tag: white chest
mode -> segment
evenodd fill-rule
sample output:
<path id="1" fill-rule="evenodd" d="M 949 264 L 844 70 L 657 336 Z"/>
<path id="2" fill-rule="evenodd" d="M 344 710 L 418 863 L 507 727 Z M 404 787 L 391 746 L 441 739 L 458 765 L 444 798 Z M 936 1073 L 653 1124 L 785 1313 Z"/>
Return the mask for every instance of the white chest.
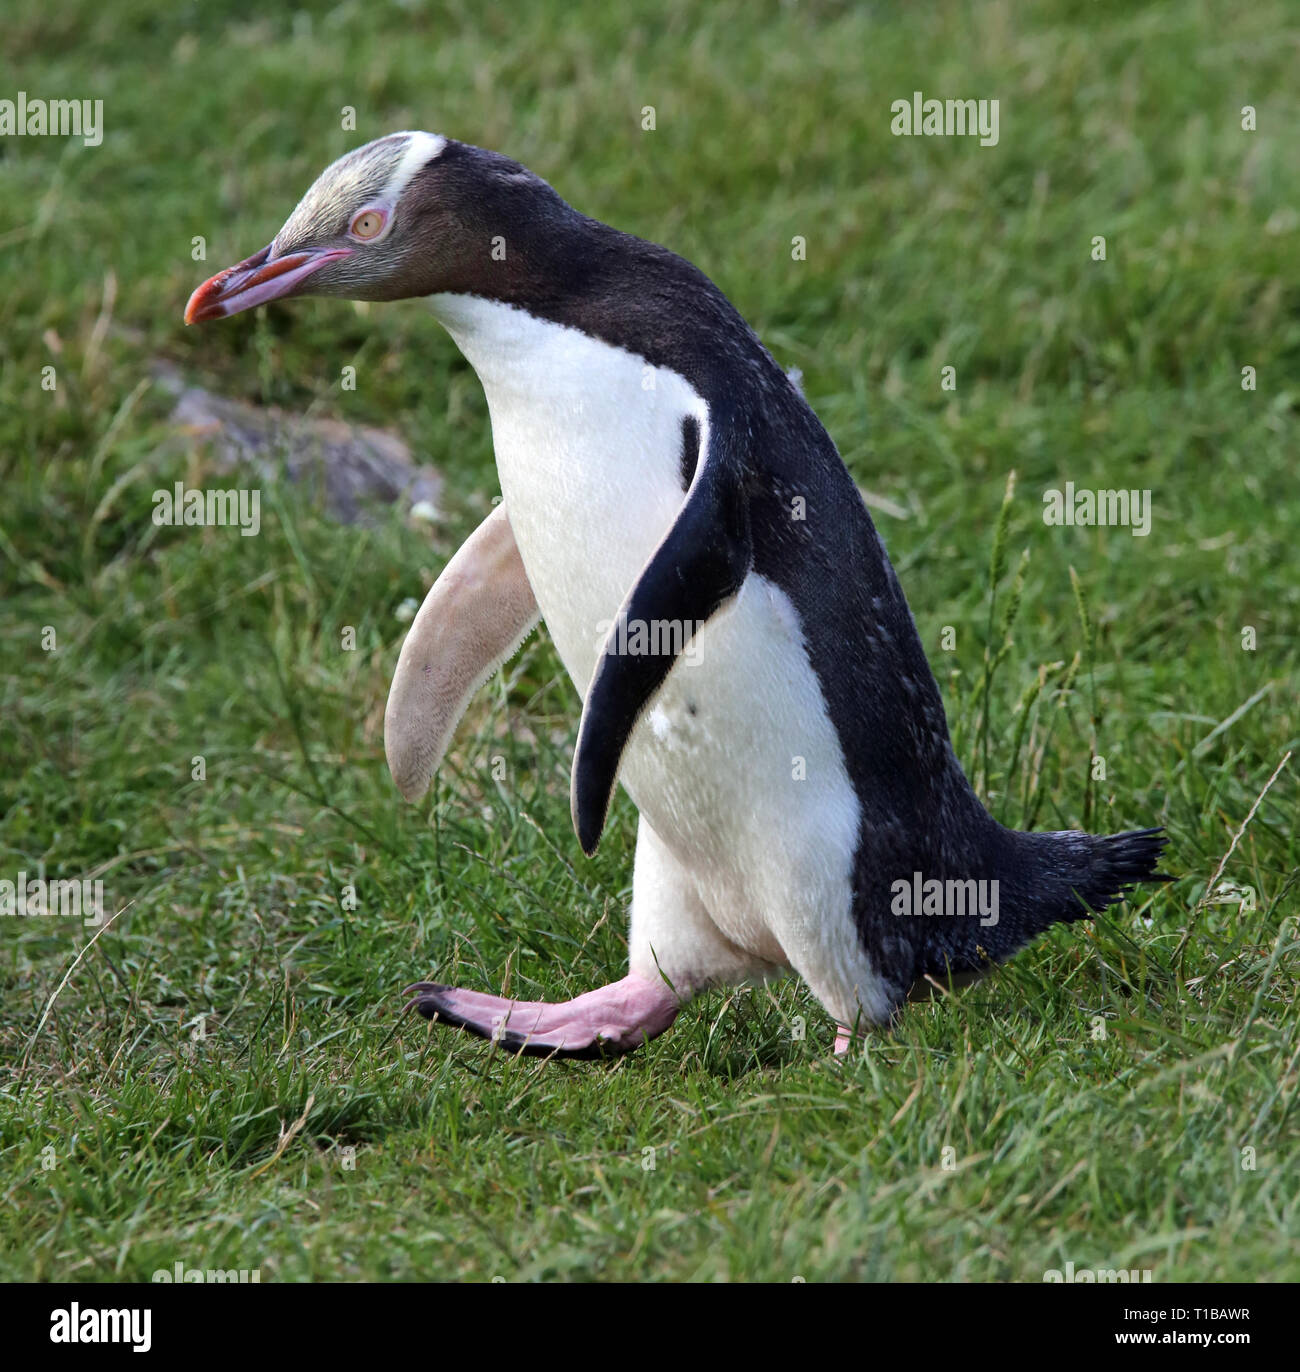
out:
<path id="1" fill-rule="evenodd" d="M 681 472 L 683 418 L 693 415 L 704 429 L 708 417 L 703 400 L 681 377 L 571 329 L 538 320 L 518 309 L 473 297 L 436 295 L 430 303 L 480 377 L 488 403 L 499 476 L 510 520 L 536 599 L 567 671 L 584 698 L 606 632 L 636 577 L 680 510 L 684 497 Z"/>

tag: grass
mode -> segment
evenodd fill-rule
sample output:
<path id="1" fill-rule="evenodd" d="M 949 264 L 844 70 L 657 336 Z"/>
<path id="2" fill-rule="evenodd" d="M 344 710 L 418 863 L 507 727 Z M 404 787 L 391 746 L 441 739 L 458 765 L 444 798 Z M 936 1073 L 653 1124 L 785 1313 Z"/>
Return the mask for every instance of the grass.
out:
<path id="1" fill-rule="evenodd" d="M 470 7 L 349 1 L 268 18 L 264 6 L 15 1 L 7 10 L 4 90 L 104 99 L 105 141 L 0 138 L 0 631 L 0 875 L 98 876 L 116 921 L 102 936 L 65 920 L 0 920 L 0 1276 L 137 1280 L 171 1265 L 260 1269 L 263 1278 L 1040 1280 L 1051 1267 L 1150 1267 L 1156 1280 L 1300 1278 L 1296 1100 L 1300 758 L 1280 770 L 1219 878 L 1255 888 L 1255 910 L 1207 902 L 1208 883 L 1297 734 L 1297 365 L 1300 361 L 1294 12 L 1284 2 L 912 7 L 542 4 L 471 19 Z M 403 806 L 382 760 L 382 708 L 403 630 L 395 609 L 425 589 L 496 491 L 485 405 L 472 373 L 421 306 L 305 302 L 186 332 L 179 313 L 197 281 L 265 244 L 320 168 L 355 143 L 403 126 L 435 128 L 519 157 L 585 211 L 673 247 L 707 270 L 792 368 L 872 500 L 944 694 L 959 755 L 1004 823 L 1105 831 L 1163 822 L 1176 880 L 1088 927 L 1054 931 L 985 985 L 908 1014 L 851 1062 L 828 1057 L 834 1027 L 797 982 L 703 997 L 667 1036 L 614 1066 L 523 1062 L 396 1015 L 399 987 L 421 975 L 554 998 L 622 973 L 635 815 L 623 796 L 595 860 L 582 859 L 569 824 L 567 786 L 578 704 L 543 633 L 481 694 L 426 804 Z M 398 428 L 449 480 L 445 519 L 432 535 L 395 513 L 371 529 L 331 527 L 294 488 L 264 488 L 261 536 L 153 526 L 152 490 L 205 478 L 203 445 L 174 431 L 150 366 L 161 357 L 223 394 Z M 1000 99 L 1000 142 L 890 136 L 889 104 L 913 92 Z M 1044 526 L 1042 491 L 1064 484 L 1152 490 L 1153 532 Z"/>

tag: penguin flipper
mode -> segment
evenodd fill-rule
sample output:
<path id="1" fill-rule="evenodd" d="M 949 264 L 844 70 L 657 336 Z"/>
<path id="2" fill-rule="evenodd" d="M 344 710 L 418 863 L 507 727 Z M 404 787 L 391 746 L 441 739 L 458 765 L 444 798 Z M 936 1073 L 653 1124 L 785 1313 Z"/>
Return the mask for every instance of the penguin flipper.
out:
<path id="1" fill-rule="evenodd" d="M 387 701 L 384 724 L 385 748 L 391 774 L 405 799 L 412 801 L 422 796 L 471 697 L 504 660 L 511 656 L 538 619 L 539 612 L 503 505 L 498 505 L 454 555 L 427 595 L 411 625 L 401 651 Z"/>
<path id="2" fill-rule="evenodd" d="M 691 638 L 723 604 L 738 592 L 753 562 L 748 500 L 741 461 L 729 443 L 730 433 L 714 419 L 710 421 L 708 445 L 675 521 L 639 575 L 608 634 L 585 701 L 573 763 L 571 801 L 573 823 L 582 848 L 589 857 L 596 850 L 604 826 L 622 754 L 634 726 Z"/>

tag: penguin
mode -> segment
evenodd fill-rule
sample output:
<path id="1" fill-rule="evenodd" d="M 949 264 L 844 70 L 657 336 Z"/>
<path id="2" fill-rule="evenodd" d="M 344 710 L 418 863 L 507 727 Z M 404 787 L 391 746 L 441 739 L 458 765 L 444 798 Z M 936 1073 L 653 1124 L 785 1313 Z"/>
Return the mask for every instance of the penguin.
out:
<path id="1" fill-rule="evenodd" d="M 385 755 L 404 798 L 421 797 L 471 696 L 542 619 L 582 703 L 571 777 L 572 820 L 583 852 L 595 852 L 617 781 L 638 809 L 626 977 L 563 1003 L 528 1002 L 422 981 L 406 989 L 418 1013 L 527 1055 L 582 1058 L 624 1053 L 668 1030 L 682 1007 L 703 990 L 796 972 L 836 1023 L 835 1052 L 898 1015 L 910 997 L 982 976 L 1052 925 L 1087 919 L 1153 879 L 1165 839 L 1158 827 L 1110 835 L 1010 831 L 988 814 L 954 756 L 942 701 L 903 591 L 860 492 L 810 405 L 720 289 L 683 257 L 580 214 L 539 177 L 508 157 L 430 132 L 399 131 L 346 154 L 320 174 L 268 247 L 201 284 L 187 302 L 186 323 L 224 318 L 268 301 L 311 295 L 370 301 L 423 298 L 475 370 L 486 395 L 502 501 L 448 563 L 414 619 L 399 656 L 385 715 Z"/>

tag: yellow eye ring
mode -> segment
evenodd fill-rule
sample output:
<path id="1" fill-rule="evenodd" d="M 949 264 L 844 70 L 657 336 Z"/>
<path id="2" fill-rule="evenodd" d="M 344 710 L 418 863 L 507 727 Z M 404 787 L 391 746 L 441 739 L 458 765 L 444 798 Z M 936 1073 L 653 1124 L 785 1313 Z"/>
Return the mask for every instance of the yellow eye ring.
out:
<path id="1" fill-rule="evenodd" d="M 364 240 L 374 239 L 382 230 L 385 222 L 384 217 L 378 210 L 367 210 L 358 215 L 353 221 L 350 227 L 350 232 L 354 237 Z"/>

